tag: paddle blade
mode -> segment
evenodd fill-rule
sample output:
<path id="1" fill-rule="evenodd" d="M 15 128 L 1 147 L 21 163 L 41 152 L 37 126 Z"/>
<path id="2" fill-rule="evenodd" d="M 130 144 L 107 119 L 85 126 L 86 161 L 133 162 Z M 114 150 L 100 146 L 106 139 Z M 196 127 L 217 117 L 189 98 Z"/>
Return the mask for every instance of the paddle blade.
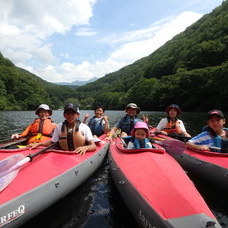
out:
<path id="1" fill-rule="evenodd" d="M 12 156 L 0 161 L 0 192 L 8 186 L 15 178 L 16 177 L 19 170 L 16 166 L 17 166 L 18 162 L 22 161 L 24 159 L 24 155 L 20 154 L 16 154 Z"/>
<path id="2" fill-rule="evenodd" d="M 160 141 L 156 141 L 154 142 L 160 145 L 165 148 L 166 152 L 172 155 L 182 154 L 186 148 L 184 143 L 178 140 L 164 140 Z"/>
<path id="3" fill-rule="evenodd" d="M 19 170 L 15 170 L 11 172 L 0 178 L 0 192 L 6 188 L 16 177 L 18 172 L 19 172 Z"/>

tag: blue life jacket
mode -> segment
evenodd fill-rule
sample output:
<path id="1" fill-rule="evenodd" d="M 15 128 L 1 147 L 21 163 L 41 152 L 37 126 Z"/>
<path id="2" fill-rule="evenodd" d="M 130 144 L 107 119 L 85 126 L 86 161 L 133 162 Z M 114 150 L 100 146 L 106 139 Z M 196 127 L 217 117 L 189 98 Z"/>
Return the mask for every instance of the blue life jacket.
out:
<path id="1" fill-rule="evenodd" d="M 89 128 L 90 127 L 92 134 L 98 136 L 98 137 L 102 135 L 104 132 L 104 126 L 102 124 L 103 122 L 103 118 L 97 118 L 94 116 L 95 117 L 91 118 L 88 124 Z"/>
<path id="2" fill-rule="evenodd" d="M 118 127 L 120 128 L 122 132 L 126 132 L 129 136 L 131 132 L 131 131 L 134 127 L 135 123 L 140 121 L 142 120 L 136 117 L 138 116 L 131 117 L 128 115 L 126 115 L 126 116 L 122 118 Z"/>
<path id="3" fill-rule="evenodd" d="M 150 139 L 146 138 L 142 140 L 140 140 L 136 138 L 132 138 L 132 140 L 131 140 L 134 145 L 134 149 L 146 148 L 150 148 L 148 144 L 146 144 L 150 141 L 148 140 Z"/>
<path id="4" fill-rule="evenodd" d="M 216 134 L 213 130 L 213 129 L 208 126 L 204 126 L 202 130 L 204 131 L 208 131 L 214 138 L 213 137 L 214 142 L 214 146 L 217 147 L 225 149 L 228 149 L 228 141 L 227 139 L 223 139 L 222 137 Z M 228 135 L 228 128 L 223 128 L 224 132 L 225 131 L 227 137 Z"/>

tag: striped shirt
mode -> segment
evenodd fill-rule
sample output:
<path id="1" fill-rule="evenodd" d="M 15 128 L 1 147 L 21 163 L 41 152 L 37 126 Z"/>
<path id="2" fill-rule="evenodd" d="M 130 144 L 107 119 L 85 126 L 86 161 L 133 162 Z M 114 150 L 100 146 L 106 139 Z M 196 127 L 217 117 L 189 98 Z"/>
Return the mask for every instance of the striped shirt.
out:
<path id="1" fill-rule="evenodd" d="M 210 135 L 211 134 L 207 131 L 205 131 L 201 133 L 189 140 L 189 142 L 191 142 L 197 145 L 203 145 L 216 146 L 214 142 L 214 137 Z"/>

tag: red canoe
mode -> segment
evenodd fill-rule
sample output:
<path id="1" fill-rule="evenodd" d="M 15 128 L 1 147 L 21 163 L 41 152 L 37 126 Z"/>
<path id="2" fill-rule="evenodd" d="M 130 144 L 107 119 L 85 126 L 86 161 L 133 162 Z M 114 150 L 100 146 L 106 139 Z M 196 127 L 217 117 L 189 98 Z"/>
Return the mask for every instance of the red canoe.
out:
<path id="1" fill-rule="evenodd" d="M 173 155 L 174 157 L 185 170 L 189 173 L 202 180 L 203 180 L 227 193 L 228 193 L 228 153 L 224 153 L 208 151 L 195 151 L 188 149 L 186 149 L 183 154 L 177 155 Z M 171 139 L 173 138 L 161 135 L 158 135 L 154 137 L 159 140 L 166 139 Z"/>
<path id="2" fill-rule="evenodd" d="M 139 152 L 133 151 L 130 153 L 124 149 L 119 138 L 117 138 L 110 143 L 109 157 L 110 169 L 114 182 L 128 207 L 131 211 L 135 219 L 141 227 L 157 227 L 161 228 L 166 227 L 184 228 L 217 227 L 221 227 L 202 197 L 196 189 L 193 184 L 179 164 L 175 160 L 172 156 L 165 152 L 158 146 L 154 149 L 145 149 Z"/>
<path id="3" fill-rule="evenodd" d="M 90 176 L 94 173 L 101 164 L 109 147 L 109 143 L 105 138 L 104 134 L 101 138 L 101 142 L 98 143 L 96 151 L 92 152 L 87 152 L 84 156 L 80 156 L 74 153 L 62 153 L 65 151 L 56 151 L 51 149 L 35 158 L 20 169 L 15 178 L 7 187 L 0 192 L 0 227 L 8 227 L 13 228 L 18 227 L 45 209 L 64 196 L 72 191 L 86 180 Z M 41 149 L 30 150 L 26 149 L 0 150 L 0 161 L 16 154 L 27 155 L 31 153 L 35 153 Z M 0 185 L 5 181 L 4 177 L 0 177 Z"/>

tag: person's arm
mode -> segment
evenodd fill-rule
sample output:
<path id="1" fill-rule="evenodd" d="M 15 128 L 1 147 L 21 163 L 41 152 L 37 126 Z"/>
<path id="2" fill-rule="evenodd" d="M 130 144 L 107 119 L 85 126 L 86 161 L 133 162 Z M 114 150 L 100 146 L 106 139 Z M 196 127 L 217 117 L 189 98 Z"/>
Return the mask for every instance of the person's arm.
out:
<path id="1" fill-rule="evenodd" d="M 89 143 L 89 145 L 82 146 L 77 148 L 75 151 L 75 153 L 78 153 L 80 155 L 86 155 L 84 154 L 88 151 L 92 151 L 96 150 L 96 146 L 93 140 L 91 140 L 87 143 Z"/>
<path id="2" fill-rule="evenodd" d="M 168 132 L 164 131 L 163 130 L 167 124 L 168 123 L 167 118 L 162 118 L 156 128 L 156 132 L 154 133 L 160 134 L 167 135 L 167 133 Z"/>
<path id="3" fill-rule="evenodd" d="M 52 144 L 53 144 L 55 143 L 50 140 L 52 139 L 41 142 L 37 143 L 32 143 L 27 146 L 31 149 L 34 149 L 40 146 L 45 146 L 46 147 Z"/>
<path id="4" fill-rule="evenodd" d="M 18 139 L 16 138 L 27 136 L 29 132 L 31 125 L 30 123 L 29 127 L 28 125 L 25 130 L 20 134 L 15 134 L 11 135 L 11 138 L 14 139 Z"/>
<path id="5" fill-rule="evenodd" d="M 86 122 L 90 115 L 88 114 L 87 114 L 84 116 L 83 123 L 86 124 Z"/>
<path id="6" fill-rule="evenodd" d="M 148 115 L 143 115 L 142 118 L 143 118 L 143 122 L 147 123 L 148 126 L 149 120 Z"/>
<path id="7" fill-rule="evenodd" d="M 103 116 L 104 124 L 105 122 L 104 127 L 104 132 L 105 134 L 109 132 L 109 125 L 108 116 Z"/>
<path id="8" fill-rule="evenodd" d="M 185 137 L 191 137 L 191 135 L 187 133 L 186 129 L 182 120 L 178 120 L 180 125 L 180 127 L 182 134 L 184 134 Z"/>
<path id="9" fill-rule="evenodd" d="M 188 149 L 199 150 L 210 150 L 208 146 L 206 145 L 197 145 L 190 141 L 189 140 L 186 144 L 186 146 Z"/>
<path id="10" fill-rule="evenodd" d="M 117 127 L 113 127 L 109 133 L 106 134 L 108 135 L 106 139 L 111 140 L 112 140 L 112 138 L 115 133 L 118 129 Z"/>

